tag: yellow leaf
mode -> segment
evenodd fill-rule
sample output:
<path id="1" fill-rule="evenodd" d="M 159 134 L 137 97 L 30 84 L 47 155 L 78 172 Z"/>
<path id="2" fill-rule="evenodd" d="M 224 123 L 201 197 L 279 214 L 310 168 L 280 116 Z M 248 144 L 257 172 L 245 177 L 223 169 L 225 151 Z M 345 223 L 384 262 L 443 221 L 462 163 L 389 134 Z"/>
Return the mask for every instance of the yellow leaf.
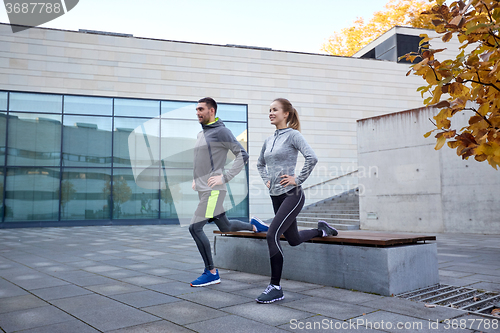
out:
<path id="1" fill-rule="evenodd" d="M 434 149 L 437 150 L 441 149 L 444 144 L 445 144 L 446 140 L 446 139 L 443 135 L 441 136 L 437 139 L 437 141 L 436 145 Z"/>
<path id="2" fill-rule="evenodd" d="M 431 135 L 433 131 L 436 131 L 434 130 L 436 129 L 432 130 L 424 134 L 424 137 L 427 138 Z"/>
<path id="3" fill-rule="evenodd" d="M 483 103 L 485 104 L 482 104 L 478 110 L 478 113 L 483 116 L 487 116 L 486 115 L 489 111 L 489 104 L 487 103 Z"/>

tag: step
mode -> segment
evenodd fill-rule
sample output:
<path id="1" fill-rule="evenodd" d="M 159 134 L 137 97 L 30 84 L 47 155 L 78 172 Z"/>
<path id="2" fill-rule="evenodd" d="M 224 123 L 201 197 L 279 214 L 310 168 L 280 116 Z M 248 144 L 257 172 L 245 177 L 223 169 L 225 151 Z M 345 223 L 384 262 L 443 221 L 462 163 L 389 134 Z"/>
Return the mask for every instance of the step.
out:
<path id="1" fill-rule="evenodd" d="M 329 223 L 329 225 L 330 225 L 338 230 L 359 230 L 359 225 L 355 225 L 336 223 Z M 317 223 L 307 222 L 299 222 L 298 220 L 297 224 L 298 226 L 303 228 L 305 229 L 310 228 L 312 229 L 317 228 Z"/>
<path id="2" fill-rule="evenodd" d="M 359 225 L 361 220 L 357 219 L 350 219 L 340 218 L 342 219 L 334 218 L 324 218 L 326 219 L 320 218 L 304 218 L 298 217 L 296 221 L 300 221 L 310 223 L 316 223 L 320 220 L 322 220 L 328 223 L 337 223 L 348 224 Z"/>
<path id="3" fill-rule="evenodd" d="M 359 212 L 353 213 L 338 213 L 334 212 L 326 213 L 305 212 L 301 212 L 298 216 L 300 217 L 307 218 L 316 218 L 314 217 L 323 218 L 352 218 L 359 219 Z"/>
<path id="4" fill-rule="evenodd" d="M 347 214 L 359 214 L 360 211 L 358 210 L 304 210 L 300 213 L 303 214 Z"/>
<path id="5" fill-rule="evenodd" d="M 298 216 L 296 220 L 300 220 L 308 222 L 315 222 L 313 221 L 323 220 L 327 222 L 330 221 L 334 223 L 337 221 L 344 221 L 347 223 L 359 223 L 360 218 L 355 216 L 347 217 L 324 217 L 320 216 L 314 217 L 308 217 Z"/>

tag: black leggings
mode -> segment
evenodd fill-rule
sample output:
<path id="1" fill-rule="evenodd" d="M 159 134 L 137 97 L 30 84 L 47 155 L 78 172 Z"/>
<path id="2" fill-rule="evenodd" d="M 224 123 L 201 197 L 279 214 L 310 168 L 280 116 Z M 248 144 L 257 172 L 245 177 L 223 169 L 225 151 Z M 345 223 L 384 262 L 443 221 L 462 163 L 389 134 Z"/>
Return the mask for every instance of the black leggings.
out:
<path id="1" fill-rule="evenodd" d="M 249 223 L 244 222 L 237 220 L 228 220 L 225 213 L 223 213 L 216 217 L 197 222 L 190 224 L 189 229 L 192 236 L 195 241 L 199 251 L 203 259 L 206 269 L 211 270 L 215 268 L 213 262 L 210 244 L 209 240 L 203 230 L 206 223 L 213 221 L 218 227 L 220 231 L 225 232 L 244 230 L 253 230 L 253 225 Z"/>
<path id="2" fill-rule="evenodd" d="M 279 285 L 281 277 L 283 264 L 283 252 L 279 240 L 282 233 L 291 246 L 297 246 L 303 242 L 315 237 L 322 236 L 322 230 L 314 229 L 298 231 L 296 217 L 300 212 L 305 202 L 305 198 L 301 187 L 296 187 L 288 192 L 278 196 L 271 196 L 274 210 L 275 216 L 270 226 L 266 236 L 269 249 L 271 268 L 271 284 Z"/>

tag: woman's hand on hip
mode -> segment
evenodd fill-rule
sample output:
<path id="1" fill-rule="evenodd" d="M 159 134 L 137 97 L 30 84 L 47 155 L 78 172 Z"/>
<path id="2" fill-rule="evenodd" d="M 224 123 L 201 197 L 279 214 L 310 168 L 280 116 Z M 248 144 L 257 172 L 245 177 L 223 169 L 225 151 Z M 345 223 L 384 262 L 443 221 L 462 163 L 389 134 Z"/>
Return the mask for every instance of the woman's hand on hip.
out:
<path id="1" fill-rule="evenodd" d="M 296 182 L 295 177 L 293 176 L 286 175 L 282 175 L 281 178 L 282 178 L 279 184 L 285 187 L 289 185 L 297 185 Z"/>

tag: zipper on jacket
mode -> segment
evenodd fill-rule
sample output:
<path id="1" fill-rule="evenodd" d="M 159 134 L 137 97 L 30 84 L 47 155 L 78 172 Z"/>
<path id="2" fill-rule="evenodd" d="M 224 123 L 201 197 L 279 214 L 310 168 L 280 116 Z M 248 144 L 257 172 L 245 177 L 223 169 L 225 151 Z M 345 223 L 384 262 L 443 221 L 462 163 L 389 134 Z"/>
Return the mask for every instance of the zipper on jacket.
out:
<path id="1" fill-rule="evenodd" d="M 278 137 L 280 134 L 279 130 L 278 129 L 276 134 L 275 132 L 275 136 L 272 147 L 271 148 L 270 152 L 272 152 L 276 141 Z"/>

